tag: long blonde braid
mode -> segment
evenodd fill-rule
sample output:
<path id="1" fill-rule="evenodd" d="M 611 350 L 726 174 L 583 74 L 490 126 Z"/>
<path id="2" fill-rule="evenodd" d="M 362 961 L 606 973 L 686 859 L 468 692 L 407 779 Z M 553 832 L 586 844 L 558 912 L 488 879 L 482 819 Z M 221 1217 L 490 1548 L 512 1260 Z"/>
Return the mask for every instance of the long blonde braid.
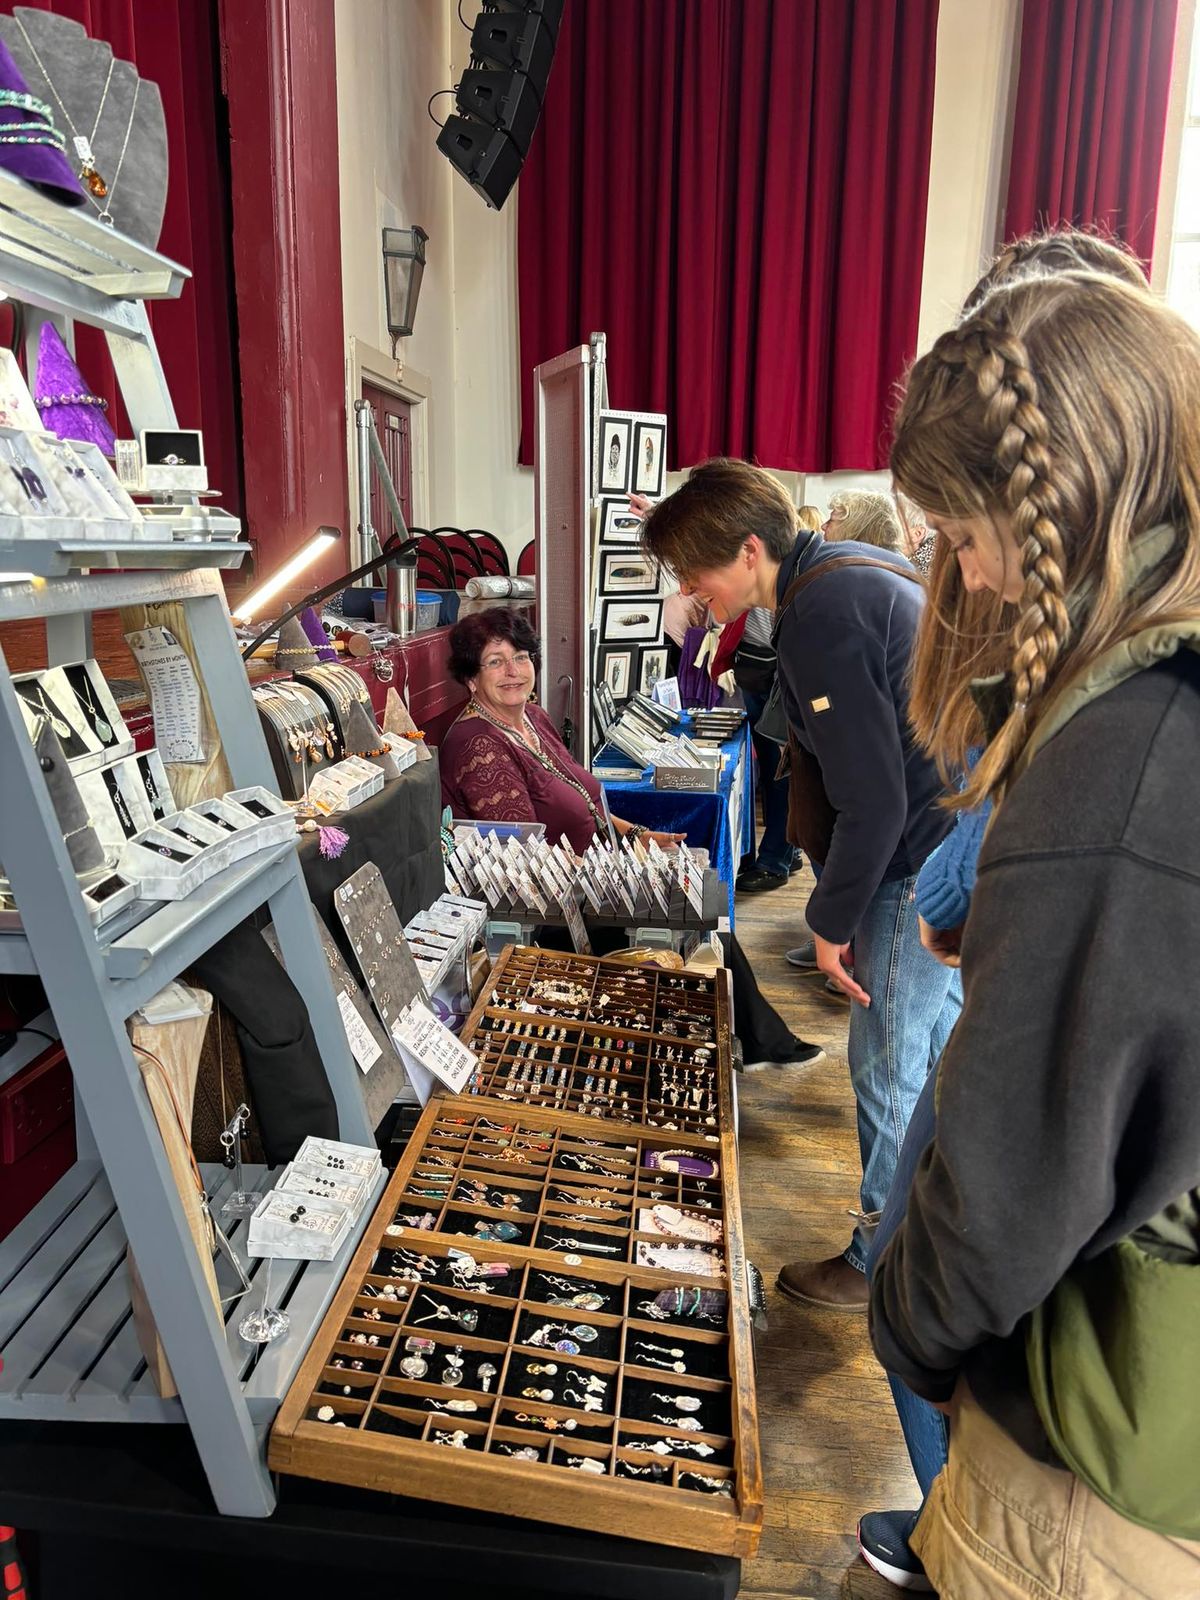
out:
<path id="1" fill-rule="evenodd" d="M 1024 588 L 1013 633 L 1009 671 L 1013 692 L 1013 710 L 982 758 L 969 786 L 984 795 L 1003 785 L 1030 731 L 1031 711 L 1044 692 L 1071 633 L 1066 596 L 1065 556 L 1060 528 L 1061 504 L 1054 483 L 1049 424 L 1039 406 L 1038 387 L 1023 341 L 1007 329 L 977 317 L 961 343 L 964 364 L 974 375 L 983 407 L 984 426 L 993 439 L 998 476 L 1008 475 L 1002 498 L 1010 514 L 1013 538 L 1021 552 Z M 966 793 L 959 804 L 974 803 Z"/>

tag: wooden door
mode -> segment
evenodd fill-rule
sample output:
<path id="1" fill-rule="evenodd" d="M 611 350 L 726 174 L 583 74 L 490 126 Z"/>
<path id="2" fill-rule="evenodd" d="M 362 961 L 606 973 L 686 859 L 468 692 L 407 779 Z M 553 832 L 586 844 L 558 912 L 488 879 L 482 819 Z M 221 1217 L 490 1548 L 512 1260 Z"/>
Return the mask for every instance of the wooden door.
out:
<path id="1" fill-rule="evenodd" d="M 409 403 L 372 385 L 364 383 L 361 396 L 371 404 L 377 432 L 406 523 L 411 528 L 413 519 L 412 502 L 411 409 Z M 371 521 L 381 542 L 385 542 L 395 531 L 392 515 L 384 497 L 376 468 L 372 463 L 371 476 Z"/>

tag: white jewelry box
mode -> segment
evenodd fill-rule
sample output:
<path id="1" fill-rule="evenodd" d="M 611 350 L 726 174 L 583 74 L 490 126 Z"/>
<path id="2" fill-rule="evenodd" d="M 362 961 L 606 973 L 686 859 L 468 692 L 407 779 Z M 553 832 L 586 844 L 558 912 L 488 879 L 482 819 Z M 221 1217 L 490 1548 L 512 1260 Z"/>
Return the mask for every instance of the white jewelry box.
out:
<path id="1" fill-rule="evenodd" d="M 72 773 L 76 775 L 134 754 L 135 744 L 110 689 L 94 658 L 15 676 L 12 680 L 31 739 L 42 716 L 48 716 L 62 744 Z M 106 727 L 110 736 L 106 741 L 103 734 Z"/>
<path id="2" fill-rule="evenodd" d="M 55 484 L 47 456 L 37 448 L 44 435 L 16 428 L 0 427 L 0 543 L 16 542 L 25 539 L 56 541 L 78 540 L 85 536 L 82 516 L 73 515 Z"/>
<path id="3" fill-rule="evenodd" d="M 107 849 L 123 850 L 128 841 L 154 826 L 156 818 L 151 809 L 136 757 L 128 757 L 105 766 L 76 774 L 76 783 L 100 842 Z"/>
<path id="4" fill-rule="evenodd" d="M 256 819 L 260 836 L 259 849 L 296 838 L 296 824 L 293 812 L 280 797 L 261 785 L 254 785 L 228 792 L 223 798 L 227 803 L 240 806 Z"/>
<path id="5" fill-rule="evenodd" d="M 203 852 L 188 844 L 175 834 L 164 832 L 159 824 L 126 845 L 120 864 L 121 875 L 136 882 L 139 898 L 150 900 L 183 900 L 201 884 L 206 876 L 201 859 Z"/>
<path id="6" fill-rule="evenodd" d="M 224 833 L 231 850 L 230 862 L 239 861 L 263 847 L 261 820 L 244 808 L 219 797 L 198 802 L 188 809 L 188 813 L 201 817 Z"/>

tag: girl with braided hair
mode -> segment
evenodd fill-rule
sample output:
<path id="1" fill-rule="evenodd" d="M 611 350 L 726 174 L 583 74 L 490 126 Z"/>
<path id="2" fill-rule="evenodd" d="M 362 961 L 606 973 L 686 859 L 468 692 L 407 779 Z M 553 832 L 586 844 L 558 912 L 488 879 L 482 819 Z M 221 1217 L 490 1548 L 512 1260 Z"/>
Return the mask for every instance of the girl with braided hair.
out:
<path id="1" fill-rule="evenodd" d="M 1185 969 L 1200 941 L 1200 838 L 1193 795 L 1200 762 L 1200 336 L 1141 289 L 1106 276 L 1073 271 L 994 284 L 913 369 L 898 419 L 892 461 L 897 485 L 922 507 L 958 566 L 940 551 L 925 636 L 918 645 L 910 711 L 923 746 L 949 776 L 978 729 L 987 743 L 955 805 L 995 804 L 962 942 L 964 1009 L 939 1066 L 936 1130 L 921 1157 L 902 1218 L 875 1263 L 870 1309 L 873 1343 L 888 1372 L 951 1416 L 949 1455 L 912 1536 L 912 1546 L 943 1596 L 1161 1600 L 1200 1592 L 1200 1496 L 1194 1443 L 1200 1418 L 1194 1339 L 1200 1316 L 1200 1045 Z"/>

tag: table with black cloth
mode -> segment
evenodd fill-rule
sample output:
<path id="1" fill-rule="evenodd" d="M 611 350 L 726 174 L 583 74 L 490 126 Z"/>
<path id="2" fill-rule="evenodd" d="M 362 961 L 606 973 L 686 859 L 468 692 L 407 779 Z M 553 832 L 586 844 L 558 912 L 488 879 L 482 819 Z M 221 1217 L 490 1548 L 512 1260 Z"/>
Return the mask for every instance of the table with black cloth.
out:
<path id="1" fill-rule="evenodd" d="M 336 1110 L 311 1027 L 305 1001 L 261 936 L 261 917 L 242 923 L 194 964 L 193 974 L 235 1018 L 246 1078 L 267 1161 L 273 1165 L 290 1160 L 306 1135 L 338 1138 Z M 367 861 L 378 865 L 402 923 L 433 902 L 444 887 L 440 839 L 441 797 L 437 755 L 427 762 L 416 762 L 369 800 L 333 821 L 350 836 L 342 855 L 332 860 L 321 856 L 316 833 L 300 842 L 300 859 L 311 900 L 355 971 L 354 959 L 333 909 L 333 891 Z"/>
<path id="2" fill-rule="evenodd" d="M 652 770 L 647 770 L 635 781 L 606 779 L 605 767 L 629 766 L 628 759 L 610 746 L 592 769 L 603 785 L 614 816 L 654 831 L 686 834 L 690 846 L 708 850 L 710 861 L 727 887 L 729 925 L 734 926 L 734 884 L 741 857 L 753 849 L 755 834 L 753 766 L 750 729 L 747 721 L 737 735 L 721 745 L 722 753 L 727 756 L 716 793 L 656 790 Z M 740 773 L 742 785 L 740 815 L 733 820 L 731 810 Z M 681 726 L 683 732 L 690 732 L 693 721 L 685 714 Z M 737 840 L 733 838 L 731 822 L 736 820 Z"/>
<path id="3" fill-rule="evenodd" d="M 494 1600 L 733 1600 L 740 1586 L 739 1560 L 287 1476 L 277 1479 L 279 1503 L 270 1519 L 226 1517 L 216 1514 L 188 1429 L 167 1425 L 8 1422 L 0 1434 L 0 1522 L 17 1528 L 32 1593 L 40 1600 L 125 1600 L 151 1594 L 186 1600 L 241 1594 L 379 1596 L 401 1594 L 448 1600 Z"/>

